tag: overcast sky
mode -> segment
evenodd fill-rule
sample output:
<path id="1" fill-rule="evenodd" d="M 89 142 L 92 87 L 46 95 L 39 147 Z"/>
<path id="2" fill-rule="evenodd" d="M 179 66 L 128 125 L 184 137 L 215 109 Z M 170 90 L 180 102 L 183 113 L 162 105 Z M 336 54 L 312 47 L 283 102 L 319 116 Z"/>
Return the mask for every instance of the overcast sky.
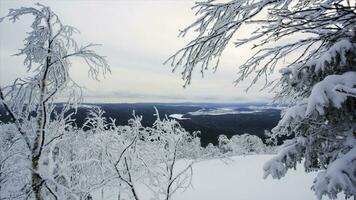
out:
<path id="1" fill-rule="evenodd" d="M 258 84 L 247 93 L 243 91 L 249 85 L 249 79 L 235 87 L 233 82 L 237 77 L 238 66 L 251 55 L 250 47 L 247 46 L 237 49 L 232 45 L 228 46 L 221 60 L 221 64 L 216 72 L 208 71 L 202 79 L 197 70 L 193 77 L 192 84 L 185 89 L 181 86 L 185 83 L 181 78 L 179 71 L 173 73 L 169 65 L 163 65 L 164 61 L 177 50 L 182 47 L 191 39 L 194 34 L 185 38 L 177 38 L 179 31 L 191 23 L 195 18 L 194 13 L 191 9 L 195 1 L 167 0 L 138 1 L 133 0 L 121 1 L 96 1 L 92 0 L 82 1 L 77 0 L 71 1 L 10 1 L 0 0 L 0 16 L 5 16 L 10 8 L 18 8 L 22 6 L 30 6 L 37 2 L 50 6 L 55 13 L 61 18 L 62 23 L 74 26 L 82 32 L 77 38 L 82 45 L 89 43 L 99 43 L 104 45 L 95 49 L 101 54 L 107 56 L 113 74 L 101 78 L 100 82 L 90 80 L 87 76 L 87 69 L 82 62 L 74 60 L 70 73 L 75 81 L 86 88 L 84 92 L 85 96 L 85 101 L 90 102 L 237 102 L 247 102 L 268 101 L 273 96 L 266 91 L 259 91 L 262 85 Z M 9 83 L 19 76 L 25 76 L 26 68 L 22 63 L 23 57 L 10 56 L 16 53 L 18 49 L 22 48 L 24 38 L 31 22 L 32 17 L 28 16 L 21 18 L 20 22 L 14 24 L 7 21 L 0 24 L 0 84 L 3 86 Z M 246 35 L 248 31 L 242 30 L 238 34 Z"/>

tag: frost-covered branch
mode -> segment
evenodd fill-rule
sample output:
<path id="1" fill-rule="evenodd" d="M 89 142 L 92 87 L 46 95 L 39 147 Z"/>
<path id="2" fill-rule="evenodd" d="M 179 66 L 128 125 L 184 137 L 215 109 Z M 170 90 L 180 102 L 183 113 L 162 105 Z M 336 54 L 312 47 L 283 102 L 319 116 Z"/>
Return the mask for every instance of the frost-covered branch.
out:
<path id="1" fill-rule="evenodd" d="M 296 65 L 305 66 L 307 62 L 313 62 L 322 56 L 334 41 L 343 38 L 352 36 L 354 32 L 355 18 L 355 5 L 347 6 L 343 0 L 315 2 L 309 1 L 277 1 L 273 0 L 243 1 L 233 0 L 228 2 L 210 1 L 196 2 L 196 13 L 199 17 L 196 21 L 181 32 L 182 37 L 190 30 L 198 32 L 198 36 L 166 61 L 166 63 L 171 63 L 175 71 L 179 66 L 183 66 L 182 77 L 185 81 L 185 85 L 190 83 L 194 68 L 200 66 L 201 74 L 208 68 L 211 62 L 214 62 L 213 67 L 215 70 L 219 63 L 219 59 L 228 43 L 233 42 L 234 34 L 238 38 L 235 44 L 238 47 L 250 42 L 254 42 L 253 48 L 260 48 L 257 52 L 248 59 L 244 64 L 240 66 L 239 75 L 236 81 L 236 84 L 254 73 L 254 78 L 251 84 L 255 84 L 259 77 L 264 76 L 265 78 L 280 64 L 285 64 L 284 60 L 289 58 L 293 53 L 300 52 L 296 59 L 285 66 L 285 68 L 291 68 Z M 259 27 L 253 31 L 250 37 L 246 38 L 241 38 L 236 32 L 246 25 L 252 24 Z M 298 40 L 292 39 L 296 35 L 301 35 L 307 39 Z M 282 43 L 282 45 L 272 45 L 277 42 Z"/>
<path id="2" fill-rule="evenodd" d="M 345 96 L 354 97 L 356 98 L 356 88 L 354 87 L 349 87 L 342 85 L 338 85 L 334 87 L 334 90 L 341 93 L 347 95 Z"/>
<path id="3" fill-rule="evenodd" d="M 267 178 L 270 174 L 273 178 L 277 178 L 279 179 L 283 177 L 287 172 L 288 168 L 293 168 L 295 169 L 298 162 L 301 162 L 303 153 L 305 150 L 305 138 L 299 137 L 297 138 L 292 139 L 294 140 L 285 141 L 284 144 L 279 148 L 281 149 L 276 157 L 275 157 L 266 163 L 263 168 L 264 172 L 264 178 Z"/>
<path id="4" fill-rule="evenodd" d="M 49 142 L 47 138 L 50 125 L 52 121 L 51 117 L 55 106 L 54 102 L 59 95 L 69 91 L 73 94 L 67 102 L 65 107 L 68 105 L 73 105 L 77 103 L 81 97 L 81 92 L 76 91 L 81 89 L 72 79 L 68 71 L 71 66 L 70 60 L 73 55 L 81 58 L 86 62 L 89 67 L 89 74 L 91 78 L 98 80 L 100 73 L 104 75 L 110 71 L 109 66 L 105 58 L 101 56 L 91 49 L 92 44 L 79 48 L 76 42 L 73 38 L 73 34 L 78 32 L 75 28 L 62 24 L 58 16 L 48 7 L 37 3 L 34 7 L 23 7 L 16 9 L 10 9 L 8 14 L 4 17 L 0 18 L 0 22 L 6 19 L 13 22 L 17 22 L 21 16 L 33 15 L 34 19 L 30 27 L 31 29 L 24 41 L 24 46 L 15 56 L 24 56 L 24 63 L 31 75 L 26 78 L 17 78 L 12 85 L 0 88 L 1 98 L 1 102 L 4 106 L 18 130 L 25 140 L 27 145 L 30 149 L 31 165 L 31 182 L 33 194 L 36 199 L 43 199 L 42 187 L 46 189 L 52 194 L 51 186 L 47 185 L 43 173 L 40 168 L 40 164 L 42 160 L 42 155 L 45 150 L 45 146 L 61 136 L 54 135 Z"/>
<path id="5" fill-rule="evenodd" d="M 0 99 L 7 113 L 10 115 L 11 119 L 15 124 L 19 133 L 20 133 L 22 137 L 25 141 L 28 148 L 29 149 L 31 149 L 31 144 L 28 137 L 24 131 L 23 131 L 19 121 L 20 120 L 16 118 L 15 115 L 6 103 L 5 100 L 1 87 L 0 85 Z"/>
<path id="6" fill-rule="evenodd" d="M 350 150 L 343 155 L 342 155 L 331 164 L 326 170 L 320 171 L 314 181 L 313 189 L 317 195 L 318 199 L 322 199 L 323 196 L 326 195 L 331 199 L 336 199 L 338 195 L 335 195 L 341 191 L 345 193 L 346 198 L 356 195 L 356 173 L 355 175 L 356 167 L 356 147 L 355 138 L 349 137 L 349 145 Z"/>

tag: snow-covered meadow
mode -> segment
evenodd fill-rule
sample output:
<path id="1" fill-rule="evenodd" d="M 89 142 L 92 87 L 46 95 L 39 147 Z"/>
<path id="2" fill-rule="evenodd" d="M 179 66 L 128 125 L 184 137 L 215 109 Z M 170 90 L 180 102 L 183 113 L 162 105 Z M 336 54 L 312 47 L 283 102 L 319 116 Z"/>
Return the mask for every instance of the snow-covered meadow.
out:
<path id="1" fill-rule="evenodd" d="M 279 180 L 275 180 L 271 178 L 263 179 L 263 171 L 262 167 L 264 163 L 271 159 L 274 155 L 248 155 L 244 156 L 236 156 L 226 159 L 215 159 L 198 162 L 193 165 L 193 172 L 192 185 L 185 190 L 179 190 L 172 196 L 172 200 L 261 200 L 314 200 L 317 198 L 311 188 L 316 173 L 305 173 L 302 165 L 298 165 L 297 170 L 292 170 L 283 178 Z M 102 198 L 106 200 L 112 200 L 117 199 L 117 190 L 114 188 L 105 188 L 103 191 L 100 189 L 93 192 L 95 200 L 101 200 Z M 139 195 L 142 200 L 152 200 L 152 194 L 142 184 L 139 188 Z M 339 195 L 337 199 L 340 200 L 344 199 L 344 195 Z M 322 200 L 328 200 L 325 196 Z M 185 162 L 180 160 L 180 163 Z"/>

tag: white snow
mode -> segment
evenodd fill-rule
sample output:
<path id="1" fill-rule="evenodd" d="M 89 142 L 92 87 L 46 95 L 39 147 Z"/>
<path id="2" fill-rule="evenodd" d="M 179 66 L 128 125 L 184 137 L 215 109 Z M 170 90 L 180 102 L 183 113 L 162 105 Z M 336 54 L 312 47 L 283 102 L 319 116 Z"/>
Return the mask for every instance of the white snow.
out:
<path id="1" fill-rule="evenodd" d="M 251 110 L 238 110 L 235 108 L 231 108 L 227 107 L 225 108 L 221 108 L 205 109 L 207 108 L 200 109 L 196 111 L 188 112 L 187 114 L 195 116 L 204 115 L 215 115 L 213 116 L 219 115 L 238 114 L 248 114 L 260 112 L 267 109 L 283 109 L 286 107 L 278 106 L 280 107 L 274 106 L 248 106 L 247 108 Z M 181 117 L 185 114 L 172 114 L 168 116 L 179 120 L 186 119 L 190 119 L 188 118 L 183 118 Z"/>
<path id="2" fill-rule="evenodd" d="M 314 85 L 311 94 L 308 99 L 308 104 L 306 112 L 307 116 L 311 114 L 316 110 L 320 114 L 324 114 L 324 107 L 328 107 L 331 102 L 335 108 L 340 108 L 342 103 L 346 100 L 348 95 L 344 93 L 338 92 L 336 89 L 340 88 L 340 86 L 344 86 L 348 88 L 353 88 L 356 84 L 356 72 L 351 71 L 345 73 L 341 75 L 328 75 L 325 79 Z"/>
<path id="3" fill-rule="evenodd" d="M 86 104 L 80 104 L 79 107 L 83 108 L 92 109 L 96 108 L 97 106 L 96 105 Z"/>
<path id="4" fill-rule="evenodd" d="M 201 109 L 197 111 L 192 112 L 188 112 L 188 114 L 196 116 L 199 115 L 219 115 L 236 114 L 246 114 L 260 112 L 259 110 L 245 111 L 240 111 L 230 108 L 221 108 L 217 109 Z"/>
<path id="5" fill-rule="evenodd" d="M 272 106 L 268 105 L 264 106 L 255 106 L 251 105 L 251 106 L 246 107 L 252 110 L 260 110 L 273 109 L 282 110 L 286 108 L 285 106 Z"/>
<path id="6" fill-rule="evenodd" d="M 335 43 L 330 47 L 318 54 L 307 62 L 305 63 L 298 63 L 293 65 L 288 68 L 282 68 L 279 72 L 283 74 L 288 73 L 286 74 L 290 73 L 294 76 L 297 76 L 302 67 L 309 66 L 315 66 L 314 72 L 317 73 L 325 70 L 331 63 L 335 62 L 337 56 L 340 56 L 340 61 L 339 65 L 341 66 L 346 64 L 347 62 L 347 57 L 346 59 L 347 52 L 355 48 L 355 46 L 348 38 L 344 38 Z M 320 30 L 317 31 L 320 33 Z"/>
<path id="7" fill-rule="evenodd" d="M 246 156 L 237 156 L 233 157 L 229 160 L 222 161 L 217 159 L 204 161 L 192 165 L 194 170 L 193 175 L 192 186 L 185 191 L 179 190 L 173 195 L 172 200 L 313 200 L 317 199 L 314 193 L 311 189 L 316 173 L 305 173 L 303 168 L 300 164 L 296 170 L 289 170 L 286 176 L 278 181 L 271 178 L 263 179 L 263 171 L 262 167 L 267 161 L 271 159 L 273 155 L 250 155 Z M 108 189 L 104 191 L 104 199 L 108 200 L 117 199 L 117 191 Z M 139 194 L 142 200 L 151 200 L 149 191 L 145 189 L 139 188 L 141 193 Z M 100 199 L 100 190 L 95 193 L 94 199 Z M 343 199 L 342 195 L 338 196 L 339 200 Z"/>
<path id="8" fill-rule="evenodd" d="M 350 151 L 343 155 L 333 162 L 330 165 L 326 170 L 320 171 L 316 179 L 315 183 L 315 187 L 318 192 L 317 194 L 319 198 L 323 195 L 328 195 L 333 199 L 336 192 L 340 190 L 345 191 L 350 195 L 356 193 L 356 185 L 354 181 L 356 177 L 355 173 L 356 167 L 355 163 L 356 155 L 356 139 L 352 136 L 347 139 L 349 145 L 353 147 Z"/>
<path id="9" fill-rule="evenodd" d="M 185 115 L 183 114 L 173 114 L 169 115 L 169 117 L 175 119 L 180 120 L 184 120 L 189 119 L 191 118 L 186 118 L 182 117 Z"/>
<path id="10" fill-rule="evenodd" d="M 310 61 L 307 65 L 316 65 L 315 68 L 315 72 L 323 71 L 325 68 L 325 63 L 332 63 L 334 59 L 335 61 L 338 54 L 340 57 L 340 65 L 345 65 L 347 61 L 346 56 L 347 52 L 351 49 L 355 48 L 354 44 L 347 38 L 339 41 L 333 44 L 327 51 L 323 53 L 321 57 L 315 60 Z"/>
<path id="11" fill-rule="evenodd" d="M 307 105 L 303 103 L 299 103 L 301 104 L 298 104 L 289 108 L 284 111 L 283 110 L 282 118 L 278 124 L 278 126 L 276 127 L 283 126 L 287 125 L 293 121 L 297 121 L 302 119 L 305 116 L 306 108 Z"/>

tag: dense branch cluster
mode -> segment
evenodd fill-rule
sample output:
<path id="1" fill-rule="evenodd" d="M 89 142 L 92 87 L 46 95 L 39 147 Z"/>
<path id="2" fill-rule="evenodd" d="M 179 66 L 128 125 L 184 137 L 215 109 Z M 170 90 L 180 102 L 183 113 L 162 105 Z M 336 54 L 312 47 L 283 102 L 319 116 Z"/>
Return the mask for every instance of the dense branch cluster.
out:
<path id="1" fill-rule="evenodd" d="M 201 151 L 200 139 L 186 131 L 174 120 L 157 118 L 154 127 L 144 127 L 141 123 L 142 117 L 134 115 L 126 126 L 117 126 L 114 120 L 107 121 L 102 115 L 103 111 L 97 108 L 93 108 L 85 124 L 97 124 L 86 131 L 70 122 L 70 118 L 57 117 L 48 125 L 51 131 L 47 131 L 48 140 L 44 146 L 41 159 L 39 163 L 39 173 L 43 181 L 43 186 L 41 193 L 42 199 L 84 199 L 91 198 L 93 191 L 111 187 L 118 195 L 119 199 L 140 199 L 140 195 L 137 191 L 137 187 L 143 184 L 151 190 L 155 199 L 169 199 L 178 189 L 189 187 L 192 174 L 192 167 L 193 161 Z M 26 155 L 28 151 L 22 138 L 17 134 L 14 124 L 1 124 L 0 128 L 3 133 L 7 133 L 5 137 L 0 138 L 1 145 L 0 164 L 1 199 L 21 199 L 32 198 L 33 192 L 31 185 L 31 162 Z"/>
<path id="2" fill-rule="evenodd" d="M 236 81 L 237 83 L 243 80 L 251 74 L 255 73 L 255 77 L 252 83 L 255 83 L 260 76 L 266 76 L 273 71 L 278 64 L 285 66 L 285 68 L 313 65 L 313 62 L 320 62 L 316 69 L 319 70 L 324 63 L 318 58 L 327 59 L 326 61 L 330 62 L 335 58 L 327 56 L 322 57 L 336 42 L 341 41 L 345 38 L 353 37 L 354 33 L 355 15 L 355 6 L 349 4 L 342 0 L 308 1 L 301 0 L 297 1 L 281 1 L 271 0 L 249 1 L 231 1 L 227 3 L 223 3 L 211 1 L 196 2 L 197 14 L 199 17 L 195 22 L 183 30 L 180 35 L 184 36 L 191 29 L 199 33 L 196 39 L 192 40 L 188 45 L 169 58 L 166 62 L 172 64 L 175 69 L 179 66 L 183 66 L 183 79 L 189 84 L 191 80 L 191 76 L 193 71 L 196 66 L 200 66 L 202 74 L 212 62 L 215 69 L 218 65 L 220 56 L 229 42 L 233 42 L 238 47 L 250 42 L 254 43 L 253 48 L 258 48 L 258 51 L 240 67 L 239 76 Z M 247 24 L 252 24 L 257 26 L 258 28 L 252 32 L 251 37 L 245 38 L 237 38 L 237 41 L 233 41 L 234 33 Z M 297 52 L 298 54 L 291 62 L 285 63 L 284 60 L 290 55 Z M 304 39 L 294 39 L 298 36 Z"/>

